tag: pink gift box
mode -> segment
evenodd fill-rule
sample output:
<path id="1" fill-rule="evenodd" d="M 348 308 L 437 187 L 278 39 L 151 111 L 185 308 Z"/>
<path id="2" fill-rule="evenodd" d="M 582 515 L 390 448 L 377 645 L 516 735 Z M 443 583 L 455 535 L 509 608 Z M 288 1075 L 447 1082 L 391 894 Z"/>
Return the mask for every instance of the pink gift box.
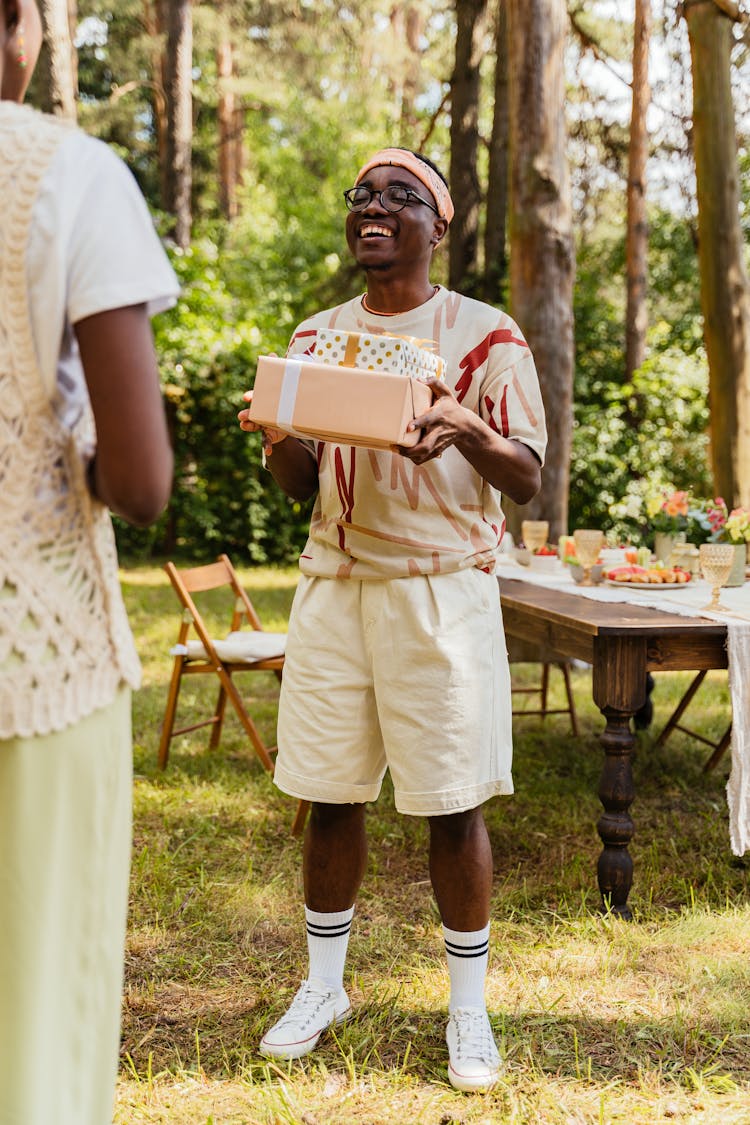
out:
<path id="1" fill-rule="evenodd" d="M 295 357 L 283 358 L 260 356 L 258 362 L 253 397 L 249 416 L 252 421 L 298 436 L 373 449 L 416 445 L 421 435 L 419 430 L 407 432 L 406 427 L 411 420 L 427 411 L 432 403 L 432 391 L 423 381 L 402 375 L 329 365 Z"/>

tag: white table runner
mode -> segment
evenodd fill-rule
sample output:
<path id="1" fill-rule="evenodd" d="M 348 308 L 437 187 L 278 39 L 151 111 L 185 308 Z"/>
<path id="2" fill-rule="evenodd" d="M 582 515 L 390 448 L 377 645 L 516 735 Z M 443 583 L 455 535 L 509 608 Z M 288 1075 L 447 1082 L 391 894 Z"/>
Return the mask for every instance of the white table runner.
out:
<path id="1" fill-rule="evenodd" d="M 711 597 L 711 586 L 700 578 L 678 587 L 665 589 L 632 585 L 613 586 L 604 584 L 585 588 L 575 583 L 569 569 L 561 565 L 551 573 L 543 573 L 521 565 L 510 556 L 500 556 L 496 575 L 502 587 L 503 577 L 511 578 L 605 602 L 624 602 L 691 617 L 702 617 L 726 624 L 730 695 L 732 707 L 731 765 L 727 787 L 730 827 L 730 840 L 733 853 L 740 856 L 750 849 L 750 582 L 738 587 L 722 588 L 721 601 L 729 612 L 715 612 L 704 609 Z"/>

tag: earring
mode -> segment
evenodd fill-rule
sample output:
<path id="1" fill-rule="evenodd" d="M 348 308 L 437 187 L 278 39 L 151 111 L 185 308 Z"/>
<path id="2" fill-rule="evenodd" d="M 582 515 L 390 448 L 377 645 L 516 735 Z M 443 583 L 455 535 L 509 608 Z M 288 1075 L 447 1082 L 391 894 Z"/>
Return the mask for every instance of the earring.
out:
<path id="1" fill-rule="evenodd" d="M 17 44 L 16 63 L 23 69 L 27 68 L 28 60 L 26 51 L 23 22 L 19 22 L 17 30 Z"/>

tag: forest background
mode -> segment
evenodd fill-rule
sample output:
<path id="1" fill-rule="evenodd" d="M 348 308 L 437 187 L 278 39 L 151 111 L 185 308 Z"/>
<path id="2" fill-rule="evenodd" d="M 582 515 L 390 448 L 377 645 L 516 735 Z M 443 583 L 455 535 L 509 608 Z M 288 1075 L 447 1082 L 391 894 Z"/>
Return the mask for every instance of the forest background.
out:
<path id="1" fill-rule="evenodd" d="M 548 415 L 567 437 L 550 474 L 558 493 L 553 530 L 592 524 L 638 543 L 649 535 L 643 502 L 662 486 L 684 487 L 703 497 L 714 495 L 707 349 L 701 301 L 700 239 L 693 106 L 696 59 L 691 63 L 689 12 L 709 9 L 728 25 L 727 80 L 731 89 L 732 163 L 716 151 L 725 177 L 739 176 L 736 215 L 745 272 L 750 250 L 750 39 L 746 9 L 730 0 L 567 0 L 348 0 L 225 0 L 193 4 L 188 0 L 43 0 L 47 63 L 35 77 L 31 101 L 71 117 L 113 146 L 130 166 L 148 200 L 184 290 L 178 306 L 153 322 L 177 463 L 173 498 L 160 524 L 145 532 L 118 525 L 119 550 L 128 559 L 180 554 L 202 561 L 224 551 L 249 563 L 290 562 L 303 544 L 310 510 L 285 499 L 261 464 L 259 440 L 241 433 L 235 419 L 261 353 L 283 351 L 298 320 L 361 291 L 363 282 L 345 249 L 343 196 L 363 158 L 386 143 L 424 151 L 450 176 L 458 211 L 448 246 L 435 259 L 434 279 L 509 309 L 532 339 L 520 295 L 529 252 L 513 234 L 513 166 L 521 167 L 522 127 L 514 151 L 512 89 L 519 76 L 544 94 L 542 129 L 559 138 L 557 166 L 541 185 L 541 208 L 563 206 L 561 233 L 533 283 L 571 325 L 569 390 L 566 357 L 542 356 Z M 562 63 L 558 97 L 547 53 L 559 50 Z M 644 159 L 634 164 L 636 114 Z M 640 192 L 643 216 L 632 213 L 632 186 Z M 523 200 L 515 199 L 517 228 L 523 220 Z"/>

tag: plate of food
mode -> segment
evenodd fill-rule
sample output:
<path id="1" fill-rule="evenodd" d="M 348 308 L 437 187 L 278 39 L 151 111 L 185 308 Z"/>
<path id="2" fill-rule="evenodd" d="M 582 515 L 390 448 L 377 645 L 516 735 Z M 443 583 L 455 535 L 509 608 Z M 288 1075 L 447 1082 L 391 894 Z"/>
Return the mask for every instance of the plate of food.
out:
<path id="1" fill-rule="evenodd" d="M 611 568 L 605 572 L 604 576 L 608 585 L 621 587 L 626 586 L 630 588 L 652 592 L 667 589 L 683 589 L 691 585 L 692 577 L 690 572 L 679 567 L 667 567 L 661 566 L 645 567 L 634 565 Z"/>

